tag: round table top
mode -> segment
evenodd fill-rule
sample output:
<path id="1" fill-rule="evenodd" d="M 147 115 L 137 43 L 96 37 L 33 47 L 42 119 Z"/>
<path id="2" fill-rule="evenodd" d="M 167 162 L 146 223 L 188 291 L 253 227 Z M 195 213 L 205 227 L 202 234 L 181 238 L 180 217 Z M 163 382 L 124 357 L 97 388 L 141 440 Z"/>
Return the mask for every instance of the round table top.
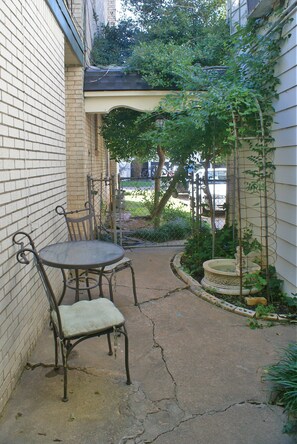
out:
<path id="1" fill-rule="evenodd" d="M 109 242 L 94 240 L 92 241 L 73 241 L 53 244 L 42 248 L 39 252 L 39 256 L 43 263 L 43 264 L 57 268 L 74 269 L 85 269 L 103 267 L 115 263 L 124 257 L 124 249 L 118 245 Z"/>

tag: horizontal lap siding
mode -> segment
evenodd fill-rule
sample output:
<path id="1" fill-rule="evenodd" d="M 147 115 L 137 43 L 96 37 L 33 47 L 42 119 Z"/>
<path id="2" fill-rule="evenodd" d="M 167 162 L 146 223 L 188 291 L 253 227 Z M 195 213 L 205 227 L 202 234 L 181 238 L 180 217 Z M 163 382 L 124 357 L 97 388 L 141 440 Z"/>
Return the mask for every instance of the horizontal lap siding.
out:
<path id="1" fill-rule="evenodd" d="M 296 229 L 297 215 L 297 90 L 296 82 L 297 78 L 297 23 L 296 5 L 286 17 L 290 19 L 284 27 L 283 35 L 289 37 L 283 44 L 280 57 L 276 66 L 275 73 L 279 80 L 278 91 L 279 96 L 274 104 L 275 114 L 273 129 L 272 133 L 276 150 L 274 157 L 274 163 L 276 167 L 274 179 L 275 187 L 269 186 L 269 234 L 271 238 L 271 263 L 275 263 L 278 274 L 284 281 L 284 289 L 288 294 L 296 292 L 297 260 L 297 233 Z M 242 152 L 240 158 L 242 179 L 244 182 L 241 189 L 243 225 L 251 223 L 255 234 L 258 236 L 261 212 L 260 206 L 255 203 L 253 198 L 247 191 L 243 172 L 246 168 L 248 152 Z M 246 4 L 244 0 L 237 2 L 229 0 L 229 11 L 231 33 L 235 30 L 235 23 L 245 26 Z M 294 0 L 288 0 L 288 9 L 294 4 Z M 280 16 L 275 16 L 276 21 Z"/>
<path id="2" fill-rule="evenodd" d="M 53 210 L 58 203 L 66 200 L 65 106 L 64 59 L 64 38 L 45 1 L 41 0 L 32 0 L 28 3 L 21 0 L 8 0 L 1 3 L 0 28 L 0 72 L 1 76 L 0 107 L 0 262 L 1 273 L 0 294 L 0 411 L 5 404 L 30 353 L 47 316 L 47 305 L 41 285 L 33 265 L 25 267 L 18 264 L 15 257 L 16 247 L 12 246 L 11 238 L 14 232 L 21 229 L 32 234 L 38 248 L 54 241 L 65 240 L 66 234 L 63 226 Z M 55 269 L 49 269 L 50 281 L 60 283 L 60 275 Z"/>
<path id="3" fill-rule="evenodd" d="M 296 292 L 297 258 L 297 234 L 296 230 L 297 214 L 297 125 L 296 121 L 297 117 L 297 89 L 296 85 L 297 73 L 296 63 L 297 61 L 297 31 L 296 22 L 297 18 L 296 7 L 291 16 L 292 20 L 286 27 L 285 32 L 292 35 L 284 44 L 282 50 L 282 55 L 277 66 L 276 71 L 280 81 L 278 89 L 279 93 L 279 97 L 275 104 L 276 115 L 273 130 L 273 136 L 275 140 L 276 151 L 274 160 L 276 168 L 275 175 L 276 206 L 277 220 L 277 257 L 276 268 L 281 278 L 284 279 L 285 290 L 288 294 Z"/>

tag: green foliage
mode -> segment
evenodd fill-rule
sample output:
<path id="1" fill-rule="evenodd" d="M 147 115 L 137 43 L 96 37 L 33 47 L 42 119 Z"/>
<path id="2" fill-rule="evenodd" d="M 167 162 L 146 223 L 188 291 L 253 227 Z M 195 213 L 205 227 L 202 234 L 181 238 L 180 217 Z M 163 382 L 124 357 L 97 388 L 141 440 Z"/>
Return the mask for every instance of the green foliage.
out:
<path id="1" fill-rule="evenodd" d="M 297 297 L 296 295 L 291 296 L 291 297 L 287 295 L 284 295 L 283 298 L 284 301 L 288 307 L 295 308 L 296 313 L 297 311 Z"/>
<path id="2" fill-rule="evenodd" d="M 182 219 L 187 220 L 190 225 L 191 220 L 190 219 L 190 215 L 188 209 L 185 209 L 181 204 L 179 205 L 174 204 L 176 203 L 169 202 L 164 209 L 162 216 L 162 219 L 166 221 L 170 221 L 178 219 Z"/>
<path id="3" fill-rule="evenodd" d="M 137 230 L 133 233 L 134 238 L 135 237 L 153 242 L 164 242 L 172 240 L 177 240 L 186 239 L 190 235 L 191 231 L 191 226 L 189 221 L 183 218 L 179 218 L 177 219 L 171 220 L 157 228 L 145 228 Z"/>
<path id="4" fill-rule="evenodd" d="M 250 273 L 244 274 L 243 279 L 243 283 L 244 287 L 252 289 L 253 288 L 257 288 L 258 292 L 262 290 L 267 284 L 267 283 L 266 279 L 262 276 L 260 272 L 252 272 L 254 273 Z"/>
<path id="5" fill-rule="evenodd" d="M 177 44 L 174 42 L 165 43 L 161 41 L 154 41 L 152 42 L 145 42 L 136 47 L 129 61 L 129 71 L 135 72 L 140 72 L 143 78 L 153 87 L 169 89 L 174 89 L 182 86 L 184 73 L 191 68 L 194 62 L 195 56 L 194 52 L 191 48 Z"/>
<path id="6" fill-rule="evenodd" d="M 98 31 L 95 36 L 91 53 L 91 58 L 92 64 L 96 66 L 119 65 L 121 66 L 126 63 L 127 59 L 131 56 L 133 49 L 140 36 L 140 32 L 134 21 L 130 20 L 124 20 L 119 22 L 116 26 L 108 24 Z"/>
<path id="7" fill-rule="evenodd" d="M 249 172 L 251 178 L 249 186 L 257 191 L 265 188 L 265 180 L 272 177 L 274 168 L 269 156 L 273 151 L 271 145 L 271 125 L 274 113 L 273 107 L 278 81 L 274 74 L 274 70 L 282 41 L 281 28 L 276 28 L 264 37 L 260 36 L 260 29 L 266 23 L 262 20 L 257 20 L 249 23 L 246 27 L 238 30 L 228 47 L 228 55 L 226 59 L 227 70 L 224 75 L 213 77 L 213 71 L 201 71 L 200 67 L 183 70 L 186 74 L 180 79 L 184 92 L 190 89 L 191 93 L 182 92 L 166 98 L 161 105 L 161 111 L 171 113 L 171 121 L 166 125 L 163 134 L 163 146 L 172 146 L 171 151 L 178 150 L 179 146 L 192 148 L 192 153 L 196 150 L 201 153 L 202 159 L 211 160 L 219 155 L 228 155 L 234 148 L 235 140 L 240 147 L 239 137 L 255 137 L 255 141 L 251 145 L 251 154 L 250 159 L 253 165 Z M 207 85 L 207 91 L 201 93 L 201 88 L 205 90 Z"/>
<path id="8" fill-rule="evenodd" d="M 116 65 L 128 65 L 132 66 L 145 75 L 149 75 L 149 71 L 145 74 L 146 67 L 149 57 L 160 75 L 161 70 L 153 56 L 140 45 L 148 45 L 151 49 L 165 46 L 161 58 L 156 50 L 155 55 L 165 70 L 169 72 L 162 58 L 165 57 L 174 70 L 174 64 L 170 62 L 170 55 L 173 44 L 184 61 L 185 52 L 193 51 L 193 63 L 201 63 L 208 66 L 221 64 L 225 53 L 225 43 L 229 36 L 229 32 L 225 17 L 224 0 L 207 0 L 202 2 L 190 1 L 182 1 L 177 4 L 158 0 L 154 1 L 142 1 L 126 0 L 126 6 L 130 13 L 132 9 L 136 19 L 127 18 L 120 21 L 116 26 L 108 25 L 99 27 L 98 18 L 95 17 L 98 30 L 94 40 L 91 56 L 92 63 L 97 66 Z M 180 60 L 172 52 L 171 57 L 179 64 Z M 133 58 L 129 59 L 135 48 L 136 50 Z M 152 79 L 156 77 L 152 69 Z"/>
<path id="9" fill-rule="evenodd" d="M 103 118 L 103 123 L 101 129 L 101 133 L 105 140 L 106 147 L 110 150 L 112 158 L 118 161 L 123 160 L 131 160 L 131 158 L 136 156 L 147 159 L 154 156 L 157 148 L 149 141 L 146 141 L 142 134 L 144 134 L 155 126 L 155 119 L 150 118 L 144 119 L 140 119 L 141 112 L 130 109 L 119 108 L 113 110 Z"/>
<path id="10" fill-rule="evenodd" d="M 262 245 L 261 247 L 261 243 L 258 240 L 253 237 L 253 231 L 252 227 L 247 227 L 243 230 L 242 243 L 243 253 L 246 255 L 251 252 L 254 251 L 261 251 Z"/>
<path id="11" fill-rule="evenodd" d="M 180 0 L 177 4 L 176 2 L 156 0 L 152 1 L 144 0 L 140 1 L 130 0 L 126 0 L 127 7 L 135 13 L 143 31 L 142 41 L 150 43 L 174 44 L 184 48 L 189 48 L 193 49 L 195 56 L 194 62 L 209 66 L 222 64 L 223 59 L 225 52 L 225 43 L 229 36 L 229 30 L 226 21 L 226 12 L 224 0 L 205 0 L 197 2 L 196 0 Z"/>
<path id="12" fill-rule="evenodd" d="M 267 316 L 275 312 L 275 307 L 272 305 L 268 305 L 266 306 L 262 305 L 258 305 L 256 308 L 256 317 L 258 318 L 262 318 Z"/>
<path id="13" fill-rule="evenodd" d="M 122 178 L 121 183 L 121 188 L 146 188 L 150 189 L 152 186 L 152 181 L 150 180 L 143 180 L 139 179 L 135 180 L 133 179 L 123 180 Z M 125 195 L 128 195 L 128 191 L 125 191 Z"/>
<path id="14" fill-rule="evenodd" d="M 210 229 L 208 226 L 203 226 L 200 232 L 186 242 L 184 254 L 182 258 L 182 262 L 183 266 L 191 276 L 195 277 L 198 281 L 202 278 L 203 274 L 203 262 L 211 258 L 212 240 Z"/>
<path id="15" fill-rule="evenodd" d="M 267 371 L 266 379 L 273 383 L 273 392 L 275 395 L 274 403 L 282 403 L 288 415 L 288 423 L 284 431 L 288 433 L 297 433 L 297 343 L 293 343 L 289 344 L 283 355 L 278 363 L 270 366 Z"/>
<path id="16" fill-rule="evenodd" d="M 186 242 L 184 254 L 182 260 L 182 264 L 189 273 L 192 276 L 199 280 L 203 277 L 203 262 L 212 258 L 212 247 L 213 243 L 212 234 L 209 225 L 203 225 L 201 229 L 191 238 Z M 222 229 L 215 232 L 215 257 L 233 258 L 236 251 L 236 231 L 232 227 L 224 226 Z"/>
<path id="17" fill-rule="evenodd" d="M 144 206 L 142 201 L 133 199 L 133 195 L 131 200 L 128 195 L 126 198 L 125 196 L 125 211 L 129 212 L 133 218 L 138 217 L 143 217 L 149 218 L 150 214 L 150 213 L 149 209 L 145 206 Z"/>
<path id="18" fill-rule="evenodd" d="M 232 226 L 225 225 L 221 230 L 217 230 L 215 234 L 215 257 L 234 258 L 234 254 L 235 254 L 238 243 L 238 236 L 237 229 Z"/>
<path id="19" fill-rule="evenodd" d="M 263 324 L 259 323 L 256 319 L 252 319 L 248 321 L 248 325 L 251 330 L 262 329 L 263 329 Z"/>
<path id="20" fill-rule="evenodd" d="M 276 268 L 274 266 L 270 265 L 269 265 L 267 270 L 263 270 L 262 273 L 263 277 L 266 279 L 268 287 L 268 292 L 271 296 L 271 300 L 275 301 L 273 302 L 281 301 L 284 299 L 285 295 L 282 289 L 283 285 L 283 280 L 279 279 L 276 272 Z"/>
<path id="21" fill-rule="evenodd" d="M 222 11 L 223 2 L 219 0 L 197 2 L 193 0 L 182 0 L 178 2 L 155 0 L 126 0 L 128 4 L 133 8 L 141 25 L 141 38 L 130 60 L 131 67 L 141 73 L 152 86 L 168 88 L 174 86 L 180 89 L 180 93 L 168 96 L 154 113 L 145 115 L 141 118 L 130 113 L 126 120 L 119 114 L 127 114 L 127 110 L 120 110 L 112 125 L 108 125 L 108 116 L 105 120 L 102 132 L 115 159 L 126 159 L 136 156 L 150 155 L 159 146 L 166 151 L 166 155 L 175 163 L 181 165 L 188 164 L 198 152 L 206 165 L 218 157 L 225 158 L 235 149 L 240 149 L 242 137 L 256 138 L 250 145 L 250 160 L 253 166 L 246 172 L 250 175 L 249 190 L 256 193 L 260 191 L 266 192 L 266 182 L 273 177 L 274 168 L 272 160 L 273 152 L 271 130 L 274 115 L 273 102 L 277 96 L 276 90 L 279 81 L 275 75 L 275 66 L 277 62 L 282 42 L 282 25 L 272 28 L 269 18 L 250 20 L 245 28 L 239 28 L 229 41 Z M 202 70 L 203 65 L 224 63 L 227 68 L 224 75 L 214 74 L 214 70 Z M 167 116 L 161 132 L 156 126 L 155 120 L 158 115 Z M 254 247 L 260 247 L 253 240 L 245 240 Z"/>

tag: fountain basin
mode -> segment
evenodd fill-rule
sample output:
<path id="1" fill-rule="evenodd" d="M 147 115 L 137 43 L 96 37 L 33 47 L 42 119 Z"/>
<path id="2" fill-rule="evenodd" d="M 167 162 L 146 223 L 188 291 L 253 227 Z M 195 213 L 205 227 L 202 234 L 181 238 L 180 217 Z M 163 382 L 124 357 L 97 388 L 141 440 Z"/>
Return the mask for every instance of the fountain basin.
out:
<path id="1" fill-rule="evenodd" d="M 201 282 L 201 284 L 205 289 L 213 291 L 220 294 L 232 295 L 237 296 L 241 294 L 246 296 L 247 295 L 256 293 L 260 290 L 256 288 L 242 288 L 242 292 L 240 292 L 240 275 L 236 271 L 236 259 L 214 259 L 203 262 L 204 273 L 204 277 Z M 257 263 L 251 263 L 248 270 L 248 273 L 258 272 L 262 269 Z M 243 275 L 247 273 L 243 273 Z"/>

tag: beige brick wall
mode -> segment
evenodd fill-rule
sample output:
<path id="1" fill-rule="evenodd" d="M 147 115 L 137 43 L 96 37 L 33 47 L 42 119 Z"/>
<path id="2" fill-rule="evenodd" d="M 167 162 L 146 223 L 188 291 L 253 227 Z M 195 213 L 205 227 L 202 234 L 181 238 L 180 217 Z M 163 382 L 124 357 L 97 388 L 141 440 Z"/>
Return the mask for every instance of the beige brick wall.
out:
<path id="1" fill-rule="evenodd" d="M 7 401 L 32 350 L 48 316 L 46 299 L 38 277 L 33 265 L 25 267 L 16 262 L 16 247 L 12 245 L 12 234 L 18 230 L 23 230 L 31 234 L 38 249 L 47 244 L 67 239 L 66 227 L 63 220 L 56 215 L 54 209 L 58 204 L 74 208 L 84 204 L 87 197 L 87 174 L 107 174 L 107 156 L 102 140 L 98 135 L 100 117 L 84 113 L 83 84 L 83 68 L 73 67 L 64 68 L 64 37 L 45 0 L 32 0 L 28 3 L 21 0 L 7 0 L 0 2 L 0 162 L 0 353 L 0 412 Z M 60 271 L 48 268 L 48 273 L 56 291 L 62 286 Z M 81 33 L 82 13 L 82 0 L 76 0 L 73 4 L 78 28 Z"/>
<path id="2" fill-rule="evenodd" d="M 95 140 L 98 136 L 98 125 L 96 124 L 97 116 L 92 114 L 86 114 L 84 110 L 83 83 L 83 69 L 75 67 L 67 67 L 65 76 L 66 82 L 66 133 L 67 155 L 67 180 L 68 210 L 82 208 L 88 198 L 87 189 L 87 174 L 95 175 L 101 173 L 104 162 L 103 144 Z"/>
<path id="3" fill-rule="evenodd" d="M 77 67 L 68 67 L 65 72 L 66 90 L 66 133 L 67 155 L 67 183 L 68 205 L 68 209 L 74 209 L 83 206 L 87 196 L 86 181 L 88 156 L 88 152 L 85 148 L 85 118 L 83 92 L 83 68 Z"/>
<path id="4" fill-rule="evenodd" d="M 22 266 L 16 262 L 16 247 L 12 245 L 12 236 L 14 232 L 21 229 L 30 233 L 36 242 L 38 249 L 46 244 L 66 238 L 65 228 L 54 212 L 55 205 L 66 201 L 65 105 L 64 60 L 64 38 L 45 1 L 41 0 L 32 0 L 28 3 L 21 0 L 8 0 L 1 2 L 0 27 L 0 75 L 1 79 L 0 102 L 0 269 L 1 276 L 0 291 L 0 412 L 8 399 L 25 364 L 48 315 L 46 310 L 47 304 L 39 279 L 33 266 Z M 49 268 L 51 280 L 59 285 L 61 273 Z"/>
<path id="5" fill-rule="evenodd" d="M 101 116 L 94 114 L 86 114 L 84 110 L 83 85 L 83 69 L 76 67 L 67 67 L 65 76 L 66 82 L 66 133 L 67 155 L 67 194 L 68 198 L 67 203 L 69 210 L 81 208 L 88 199 L 87 186 L 87 176 L 88 174 L 98 178 L 106 176 L 110 173 L 109 164 L 109 158 L 100 134 Z"/>

